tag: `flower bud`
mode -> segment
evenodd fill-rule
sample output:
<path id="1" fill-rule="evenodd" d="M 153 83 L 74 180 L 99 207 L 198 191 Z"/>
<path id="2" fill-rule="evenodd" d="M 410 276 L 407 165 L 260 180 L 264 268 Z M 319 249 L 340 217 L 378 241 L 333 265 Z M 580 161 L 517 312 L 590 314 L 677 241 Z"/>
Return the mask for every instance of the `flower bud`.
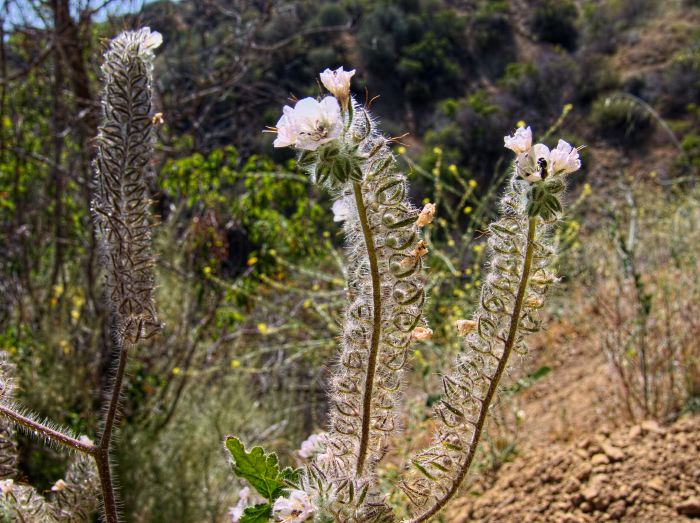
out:
<path id="1" fill-rule="evenodd" d="M 344 71 L 342 66 L 335 70 L 325 69 L 320 75 L 321 82 L 327 90 L 337 98 L 344 111 L 347 111 L 348 107 L 351 77 L 355 74 L 355 70 L 348 71 Z"/>

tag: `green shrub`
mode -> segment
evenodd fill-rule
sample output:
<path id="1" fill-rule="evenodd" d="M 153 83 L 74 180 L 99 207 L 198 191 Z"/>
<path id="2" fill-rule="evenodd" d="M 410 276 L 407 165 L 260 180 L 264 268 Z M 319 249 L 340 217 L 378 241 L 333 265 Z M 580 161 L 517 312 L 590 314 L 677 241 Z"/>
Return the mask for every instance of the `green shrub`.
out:
<path id="1" fill-rule="evenodd" d="M 530 29 L 539 41 L 560 45 L 565 49 L 572 51 L 576 49 L 578 34 L 576 23 L 578 16 L 578 9 L 572 0 L 540 0 L 532 11 L 529 21 Z"/>
<path id="2" fill-rule="evenodd" d="M 594 103 L 590 115 L 591 122 L 597 132 L 611 142 L 619 144 L 630 144 L 644 137 L 650 131 L 652 122 L 650 114 L 633 100 L 618 96 L 604 96 L 597 99 Z"/>

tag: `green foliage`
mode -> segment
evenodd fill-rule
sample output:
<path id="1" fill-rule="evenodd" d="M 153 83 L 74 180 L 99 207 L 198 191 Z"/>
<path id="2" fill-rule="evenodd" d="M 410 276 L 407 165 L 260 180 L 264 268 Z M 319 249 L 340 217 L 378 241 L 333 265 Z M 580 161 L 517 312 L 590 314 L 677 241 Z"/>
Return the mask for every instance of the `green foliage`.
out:
<path id="1" fill-rule="evenodd" d="M 435 98 L 436 92 L 453 92 L 463 74 L 460 67 L 468 53 L 463 36 L 466 19 L 436 0 L 425 6 L 411 5 L 380 4 L 367 14 L 358 30 L 358 39 L 363 58 L 370 72 L 391 90 L 400 89 L 410 101 L 424 103 L 426 98 Z"/>
<path id="2" fill-rule="evenodd" d="M 528 199 L 527 212 L 530 217 L 539 216 L 546 220 L 550 220 L 563 211 L 562 210 L 561 204 L 557 195 L 565 188 L 563 183 L 560 179 L 554 178 L 538 182 L 533 183 L 528 194 Z"/>
<path id="3" fill-rule="evenodd" d="M 642 139 L 652 126 L 651 117 L 647 111 L 634 101 L 627 98 L 612 95 L 600 97 L 594 102 L 590 115 L 591 122 L 598 133 L 612 142 L 618 144 L 630 144 Z"/>
<path id="4" fill-rule="evenodd" d="M 248 481 L 251 486 L 255 488 L 262 497 L 272 502 L 283 494 L 284 489 L 294 487 L 299 478 L 300 471 L 288 467 L 280 471 L 276 454 L 268 454 L 260 447 L 254 447 L 250 451 L 246 451 L 244 446 L 238 438 L 229 436 L 226 440 L 226 447 L 229 451 L 233 459 L 232 467 L 237 476 Z"/>
<path id="5" fill-rule="evenodd" d="M 671 114 L 679 114 L 686 110 L 688 104 L 700 104 L 700 39 L 696 39 L 685 49 L 674 56 L 664 81 L 664 93 L 662 97 L 662 101 L 665 111 Z"/>
<path id="6" fill-rule="evenodd" d="M 470 19 L 468 29 L 470 48 L 473 55 L 478 58 L 476 62 L 477 67 L 484 68 L 490 76 L 495 77 L 501 76 L 506 65 L 514 60 L 516 50 L 512 26 L 509 15 L 509 3 L 504 0 L 487 0 L 479 3 L 478 7 Z"/>
<path id="7" fill-rule="evenodd" d="M 265 503 L 267 504 L 260 504 L 246 508 L 240 521 L 240 523 L 267 523 L 272 515 L 272 505 Z"/>
<path id="8" fill-rule="evenodd" d="M 578 10 L 575 3 L 571 0 L 537 0 L 529 20 L 530 27 L 537 39 L 541 41 L 559 45 L 572 52 L 576 47 L 578 36 L 576 25 Z"/>
<path id="9" fill-rule="evenodd" d="M 593 53 L 582 54 L 579 59 L 575 90 L 576 101 L 585 104 L 589 104 L 602 94 L 615 90 L 619 87 L 620 81 L 618 71 L 612 67 L 610 61 L 605 55 Z"/>
<path id="10" fill-rule="evenodd" d="M 687 161 L 690 167 L 695 170 L 700 170 L 700 135 L 691 132 L 684 136 L 681 145 L 687 157 Z"/>
<path id="11" fill-rule="evenodd" d="M 503 110 L 486 91 L 476 91 L 466 97 L 459 99 L 448 99 L 442 102 L 438 108 L 434 129 L 426 133 L 425 140 L 428 145 L 437 146 L 444 150 L 446 160 L 466 167 L 478 177 L 491 174 L 490 168 L 503 153 L 502 139 L 510 124 Z M 429 157 L 425 159 L 429 163 L 433 160 Z"/>

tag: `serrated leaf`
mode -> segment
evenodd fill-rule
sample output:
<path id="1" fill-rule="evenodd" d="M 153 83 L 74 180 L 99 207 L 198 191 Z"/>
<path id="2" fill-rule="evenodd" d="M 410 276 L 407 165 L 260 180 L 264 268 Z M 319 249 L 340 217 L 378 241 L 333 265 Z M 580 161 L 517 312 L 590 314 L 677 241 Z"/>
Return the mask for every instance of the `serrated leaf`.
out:
<path id="1" fill-rule="evenodd" d="M 299 486 L 302 469 L 294 469 L 290 467 L 286 467 L 286 468 L 282 470 L 278 476 L 280 480 L 295 486 L 297 487 Z"/>
<path id="2" fill-rule="evenodd" d="M 237 476 L 248 481 L 251 486 L 257 490 L 259 494 L 270 501 L 273 501 L 282 494 L 283 490 L 286 486 L 280 477 L 280 474 L 277 457 L 274 453 L 267 454 L 261 447 L 253 447 L 250 451 L 246 451 L 244 446 L 240 440 L 234 437 L 229 437 L 226 441 L 226 447 L 233 457 L 233 469 Z"/>
<path id="3" fill-rule="evenodd" d="M 268 503 L 260 504 L 246 508 L 240 520 L 240 523 L 267 523 L 270 519 L 272 515 L 272 506 Z"/>

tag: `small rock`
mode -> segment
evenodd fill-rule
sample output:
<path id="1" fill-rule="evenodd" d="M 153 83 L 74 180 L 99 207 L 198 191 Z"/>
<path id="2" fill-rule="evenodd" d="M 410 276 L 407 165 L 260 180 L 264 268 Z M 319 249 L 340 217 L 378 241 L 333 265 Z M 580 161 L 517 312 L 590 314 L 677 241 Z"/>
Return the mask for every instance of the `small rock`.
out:
<path id="1" fill-rule="evenodd" d="M 585 501 L 580 506 L 581 511 L 585 512 L 587 513 L 592 511 L 593 510 L 593 506 L 589 502 Z"/>
<path id="2" fill-rule="evenodd" d="M 591 501 L 599 496 L 603 486 L 604 482 L 604 476 L 600 475 L 595 475 L 591 480 L 588 485 L 581 490 L 581 493 L 587 501 Z"/>
<path id="3" fill-rule="evenodd" d="M 700 497 L 692 497 L 676 505 L 676 510 L 678 514 L 690 517 L 700 517 Z"/>
<path id="4" fill-rule="evenodd" d="M 611 500 L 609 495 L 599 495 L 593 502 L 594 505 L 596 509 L 601 511 L 605 511 L 609 505 Z"/>
<path id="5" fill-rule="evenodd" d="M 655 477 L 647 482 L 647 486 L 659 492 L 664 492 L 665 490 L 665 483 L 663 479 L 659 477 Z"/>
<path id="6" fill-rule="evenodd" d="M 626 504 L 624 500 L 618 500 L 613 503 L 608 507 L 607 512 L 609 516 L 613 519 L 617 519 L 618 520 L 622 519 L 625 515 L 626 511 Z"/>
<path id="7" fill-rule="evenodd" d="M 574 473 L 575 477 L 580 481 L 584 481 L 588 479 L 592 471 L 592 466 L 588 463 L 585 462 L 580 464 L 577 468 Z"/>
<path id="8" fill-rule="evenodd" d="M 643 431 L 650 433 L 661 434 L 665 434 L 666 430 L 659 425 L 656 421 L 652 420 L 644 420 L 640 425 Z"/>
<path id="9" fill-rule="evenodd" d="M 628 435 L 629 439 L 635 439 L 639 437 L 642 433 L 642 427 L 639 425 L 635 425 L 629 429 Z"/>
<path id="10" fill-rule="evenodd" d="M 608 464 L 610 461 L 606 454 L 599 453 L 594 455 L 593 455 L 591 459 L 591 463 L 594 467 L 596 466 Z"/>
<path id="11" fill-rule="evenodd" d="M 570 478 L 564 483 L 563 490 L 566 493 L 571 494 L 578 491 L 579 490 L 581 485 L 579 481 L 575 478 L 571 477 L 573 478 Z"/>
<path id="12" fill-rule="evenodd" d="M 623 451 L 618 448 L 613 446 L 609 444 L 601 444 L 602 449 L 604 453 L 612 462 L 621 461 L 624 459 L 625 455 Z"/>
<path id="13" fill-rule="evenodd" d="M 581 492 L 582 496 L 587 500 L 590 501 L 594 499 L 599 495 L 600 490 L 596 485 L 592 485 L 584 488 Z"/>

